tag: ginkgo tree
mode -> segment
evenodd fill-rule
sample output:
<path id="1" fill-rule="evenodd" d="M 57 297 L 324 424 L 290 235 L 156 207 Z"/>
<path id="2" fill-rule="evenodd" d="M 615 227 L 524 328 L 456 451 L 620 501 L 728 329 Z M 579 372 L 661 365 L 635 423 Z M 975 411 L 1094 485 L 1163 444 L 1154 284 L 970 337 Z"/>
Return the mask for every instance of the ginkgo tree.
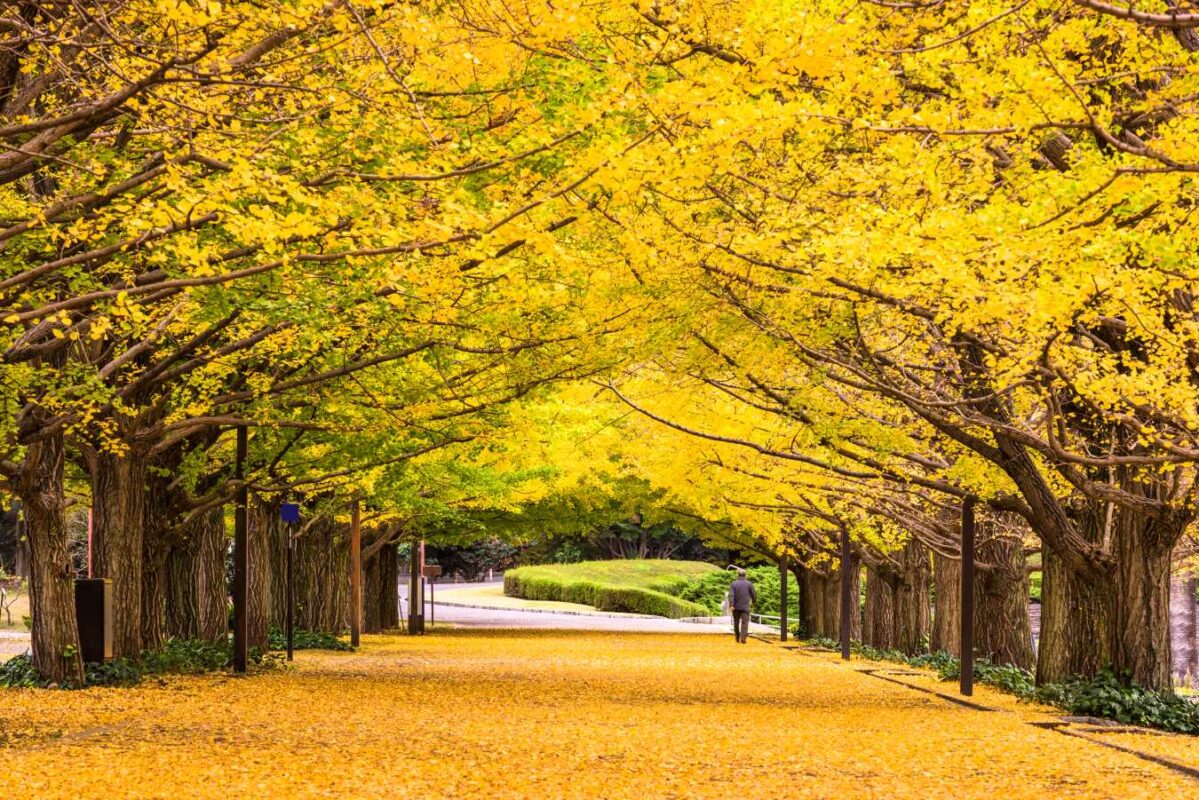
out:
<path id="1" fill-rule="evenodd" d="M 292 419 L 304 391 L 351 375 L 389 362 L 434 358 L 433 349 L 479 355 L 472 379 L 503 370 L 503 355 L 600 334 L 607 310 L 563 320 L 561 310 L 594 279 L 582 274 L 575 286 L 547 266 L 557 253 L 546 235 L 570 226 L 577 216 L 552 207 L 627 147 L 622 115 L 602 112 L 614 81 L 587 61 L 554 59 L 451 13 L 383 3 L 298 3 L 281 8 L 245 3 L 126 3 L 95 16 L 73 6 L 27 2 L 5 12 L 3 162 L 7 403 L 5 474 L 10 488 L 25 500 L 35 564 L 35 662 L 52 679 L 79 678 L 64 554 L 62 463 L 69 453 L 83 460 L 97 500 L 98 574 L 114 577 L 121 654 L 137 654 L 145 470 L 177 468 L 180 447 L 199 446 L 233 424 L 257 424 L 298 430 L 321 424 Z M 244 406 L 264 395 L 278 401 L 251 414 Z M 516 394 L 548 376 L 507 381 Z M 493 257 L 530 252 L 492 269 Z M 545 366 L 563 370 L 563 347 Z M 466 394 L 449 378 L 442 395 Z"/>
<path id="2" fill-rule="evenodd" d="M 1047 600 L 1040 677 L 1051 681 L 1113 664 L 1120 676 L 1157 689 L 1169 686 L 1168 583 L 1173 550 L 1195 517 L 1196 328 L 1192 240 L 1187 231 L 1195 144 L 1190 24 L 1101 4 L 971 4 L 970 8 L 831 3 L 792 12 L 804 22 L 788 40 L 766 10 L 663 9 L 667 42 L 682 61 L 677 86 L 642 98 L 663 118 L 680 120 L 669 148 L 639 150 L 626 169 L 648 176 L 627 211 L 611 213 L 617 236 L 649 245 L 630 252 L 640 276 L 678 293 L 681 302 L 718 310 L 763 341 L 750 357 L 767 386 L 862 393 L 907 412 L 1003 481 L 969 479 L 956 485 L 999 500 L 1025 518 L 1046 547 Z M 696 83 L 709 92 L 698 104 Z"/>

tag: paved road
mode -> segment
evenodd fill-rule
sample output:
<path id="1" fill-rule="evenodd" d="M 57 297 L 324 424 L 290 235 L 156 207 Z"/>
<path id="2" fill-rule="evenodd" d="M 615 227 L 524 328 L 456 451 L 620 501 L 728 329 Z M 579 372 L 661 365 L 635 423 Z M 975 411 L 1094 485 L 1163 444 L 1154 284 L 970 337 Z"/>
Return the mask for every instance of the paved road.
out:
<path id="1" fill-rule="evenodd" d="M 0 661 L 25 652 L 30 646 L 29 632 L 22 630 L 7 630 L 0 630 Z"/>

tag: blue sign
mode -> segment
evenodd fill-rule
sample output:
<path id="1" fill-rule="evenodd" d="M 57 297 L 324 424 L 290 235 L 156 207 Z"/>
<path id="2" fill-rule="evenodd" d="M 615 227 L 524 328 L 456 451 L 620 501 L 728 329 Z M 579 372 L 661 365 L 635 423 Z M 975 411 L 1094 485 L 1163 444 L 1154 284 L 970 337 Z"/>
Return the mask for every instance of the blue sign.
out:
<path id="1" fill-rule="evenodd" d="M 300 508 L 298 504 L 290 503 L 282 503 L 280 507 L 280 517 L 282 522 L 289 523 L 298 523 L 300 519 Z"/>

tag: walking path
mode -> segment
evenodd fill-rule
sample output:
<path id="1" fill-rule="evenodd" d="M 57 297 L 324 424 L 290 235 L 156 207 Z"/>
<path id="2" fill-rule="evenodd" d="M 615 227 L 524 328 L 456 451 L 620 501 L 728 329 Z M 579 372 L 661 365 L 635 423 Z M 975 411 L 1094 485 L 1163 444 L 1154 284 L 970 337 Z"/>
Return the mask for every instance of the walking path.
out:
<path id="1" fill-rule="evenodd" d="M 731 635 L 731 625 L 727 616 L 698 621 L 686 621 L 638 615 L 603 612 L 578 604 L 523 600 L 495 594 L 495 590 L 503 584 L 493 582 L 473 584 L 444 584 L 436 586 L 433 593 L 435 604 L 432 617 L 435 621 L 459 627 L 490 628 L 560 629 L 657 633 L 699 633 Z M 407 586 L 401 590 L 401 607 L 407 611 Z M 754 624 L 753 630 L 760 633 L 769 632 L 771 628 Z"/>
<path id="2" fill-rule="evenodd" d="M 432 616 L 435 628 L 437 623 L 465 628 L 512 628 L 586 630 L 619 632 L 731 634 L 731 626 L 727 616 L 698 621 L 683 621 L 629 614 L 600 612 L 588 607 L 574 604 L 523 600 L 503 596 L 500 582 L 465 584 L 439 584 L 432 592 L 436 603 Z M 27 651 L 30 645 L 28 631 L 0 630 L 0 661 Z M 750 631 L 757 633 L 769 633 L 775 629 L 754 623 Z M 407 586 L 401 588 L 401 608 L 407 609 Z"/>
<path id="3" fill-rule="evenodd" d="M 0 662 L 25 652 L 30 648 L 30 636 L 28 631 L 11 629 L 1 629 L 0 634 Z"/>
<path id="4" fill-rule="evenodd" d="M 833 655 L 794 650 L 756 640 L 742 646 L 715 636 L 539 630 L 453 629 L 422 637 L 370 636 L 356 653 L 300 652 L 295 670 L 257 674 L 245 679 L 216 676 L 177 678 L 131 690 L 94 689 L 81 692 L 16 691 L 5 693 L 0 745 L 6 768 L 29 797 L 211 798 L 234 796 L 519 799 L 813 798 L 1072 800 L 1196 797 L 1199 781 L 1171 769 L 1037 724 L 1061 724 L 1057 717 L 981 687 L 975 698 L 987 711 L 953 704 L 923 689 L 947 686 L 881 663 L 841 665 Z M 1083 735 L 1148 749 L 1175 760 L 1199 765 L 1199 740 L 1117 731 L 1098 735 L 1076 725 Z"/>

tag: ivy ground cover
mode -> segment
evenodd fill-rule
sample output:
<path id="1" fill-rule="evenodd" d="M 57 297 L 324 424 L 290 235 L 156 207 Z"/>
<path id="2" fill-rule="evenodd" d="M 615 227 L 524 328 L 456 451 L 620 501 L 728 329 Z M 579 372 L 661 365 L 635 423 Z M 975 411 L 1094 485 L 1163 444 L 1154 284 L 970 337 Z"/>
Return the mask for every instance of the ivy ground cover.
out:
<path id="1" fill-rule="evenodd" d="M 929 694 L 873 677 L 828 659 L 754 641 L 740 647 L 724 637 L 548 631 L 458 631 L 420 637 L 368 637 L 357 653 L 299 653 L 295 669 L 235 678 L 220 676 L 173 678 L 128 690 L 94 689 L 77 692 L 16 690 L 0 693 L 0 757 L 26 797 L 221 797 L 230 796 L 457 798 L 921 798 L 1117 798 L 1197 796 L 1199 782 L 1145 760 L 1031 725 L 1051 716 L 981 689 L 976 699 L 999 709 L 987 712 L 957 706 Z M 1146 747 L 1167 747 L 1171 756 L 1199 765 L 1199 748 L 1192 739 L 1147 737 Z"/>

